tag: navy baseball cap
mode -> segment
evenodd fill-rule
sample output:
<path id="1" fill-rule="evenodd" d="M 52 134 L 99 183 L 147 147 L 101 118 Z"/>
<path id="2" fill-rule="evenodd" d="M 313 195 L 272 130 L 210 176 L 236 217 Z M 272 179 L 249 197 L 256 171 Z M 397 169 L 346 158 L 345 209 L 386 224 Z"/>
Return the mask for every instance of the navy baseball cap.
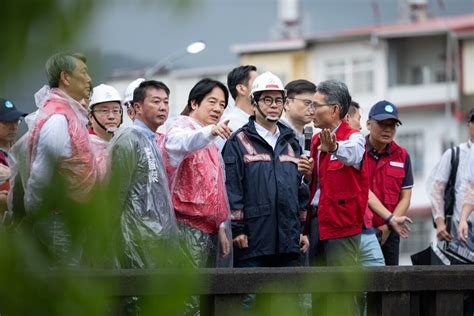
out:
<path id="1" fill-rule="evenodd" d="M 375 105 L 374 104 L 370 110 L 369 115 L 369 119 L 377 121 L 380 121 L 388 119 L 393 119 L 397 120 L 401 125 L 403 123 L 399 120 L 398 111 L 397 107 L 392 103 L 388 101 L 385 100 L 377 102 Z"/>
<path id="2" fill-rule="evenodd" d="M 28 114 L 17 110 L 12 101 L 8 100 L 9 99 L 0 98 L 0 121 L 9 122 L 16 121 L 23 117 L 27 115 Z"/>
<path id="3" fill-rule="evenodd" d="M 468 118 L 468 122 L 474 122 L 474 108 L 473 108 L 469 111 Z"/>

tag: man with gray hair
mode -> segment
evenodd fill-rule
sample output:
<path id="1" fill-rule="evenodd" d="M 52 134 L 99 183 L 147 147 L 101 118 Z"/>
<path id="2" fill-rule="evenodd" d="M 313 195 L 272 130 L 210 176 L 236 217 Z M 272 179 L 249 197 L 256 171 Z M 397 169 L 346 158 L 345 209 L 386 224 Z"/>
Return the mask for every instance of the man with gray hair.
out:
<path id="1" fill-rule="evenodd" d="M 311 182 L 311 193 L 310 197 L 311 205 L 315 210 L 316 217 L 311 220 L 310 225 L 319 225 L 319 232 L 320 246 L 323 253 L 322 258 L 327 266 L 339 266 L 356 265 L 362 230 L 364 213 L 367 207 L 369 190 L 367 168 L 363 161 L 365 149 L 365 139 L 359 131 L 350 127 L 344 119 L 348 111 L 351 101 L 351 97 L 345 84 L 335 80 L 328 80 L 318 84 L 313 100 L 315 111 L 314 123 L 316 128 L 321 128 L 321 132 L 315 135 L 312 141 L 310 159 L 301 157 L 298 170 L 303 173 L 306 181 Z M 331 302 L 337 310 L 336 314 L 351 315 L 357 311 L 357 303 L 355 297 L 348 296 Z M 320 304 L 326 304 L 321 300 Z"/>
<path id="2" fill-rule="evenodd" d="M 29 132 L 25 135 L 25 139 L 19 143 L 24 145 L 28 154 L 24 168 L 28 170 L 25 183 L 25 205 L 27 216 L 35 217 L 34 230 L 53 258 L 53 264 L 78 265 L 81 251 L 79 247 L 73 247 L 71 234 L 66 225 L 67 210 L 49 201 L 46 206 L 44 199 L 45 188 L 51 190 L 56 180 L 53 180 L 55 174 L 61 177 L 65 186 L 64 190 L 72 201 L 80 204 L 85 203 L 96 180 L 96 164 L 89 140 L 86 125 L 88 121 L 87 110 L 79 103 L 83 99 L 88 99 L 91 91 L 91 78 L 88 74 L 85 55 L 77 54 L 59 53 L 50 57 L 46 63 L 46 71 L 48 84 L 35 94 L 35 98 L 38 110 L 28 118 L 29 123 Z M 46 207 L 48 211 L 42 217 L 33 216 Z"/>
<path id="3" fill-rule="evenodd" d="M 359 131 L 350 127 L 344 119 L 348 111 L 351 101 L 351 97 L 345 83 L 333 80 L 328 80 L 318 84 L 313 100 L 315 108 L 315 127 L 321 128 L 321 132 L 313 137 L 311 148 L 311 157 L 314 163 L 307 159 L 300 160 L 299 170 L 304 174 L 307 181 L 311 182 L 311 194 L 310 198 L 312 207 L 317 209 L 317 221 L 310 225 L 319 225 L 319 234 L 324 254 L 325 263 L 330 266 L 345 265 L 356 265 L 358 251 L 363 223 L 363 216 L 367 206 L 368 194 L 368 177 L 365 165 L 362 163 L 365 149 L 365 139 Z"/>

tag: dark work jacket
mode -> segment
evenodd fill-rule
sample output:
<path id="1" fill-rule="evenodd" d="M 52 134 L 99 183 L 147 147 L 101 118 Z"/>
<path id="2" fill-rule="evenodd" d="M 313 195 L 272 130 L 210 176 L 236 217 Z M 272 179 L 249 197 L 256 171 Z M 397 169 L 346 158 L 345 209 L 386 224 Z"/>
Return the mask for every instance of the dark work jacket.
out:
<path id="1" fill-rule="evenodd" d="M 248 248 L 244 249 L 234 248 L 234 256 L 237 261 L 264 255 L 293 254 L 296 258 L 300 253 L 299 238 L 302 225 L 299 218 L 299 211 L 304 208 L 308 201 L 309 189 L 302 181 L 302 176 L 297 170 L 297 163 L 302 151 L 293 130 L 277 122 L 280 134 L 274 150 L 257 132 L 255 128 L 254 117 L 250 117 L 249 122 L 230 137 L 222 151 L 225 164 L 226 176 L 226 186 L 231 213 L 233 237 L 243 234 L 248 235 Z"/>

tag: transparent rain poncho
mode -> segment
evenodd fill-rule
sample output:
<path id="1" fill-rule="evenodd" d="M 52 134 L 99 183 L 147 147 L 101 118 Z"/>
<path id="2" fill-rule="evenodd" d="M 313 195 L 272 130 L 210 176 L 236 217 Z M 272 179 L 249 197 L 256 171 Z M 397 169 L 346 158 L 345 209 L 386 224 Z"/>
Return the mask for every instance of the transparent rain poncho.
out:
<path id="1" fill-rule="evenodd" d="M 232 263 L 232 246 L 230 248 L 230 254 L 224 257 L 222 252 L 222 248 L 217 237 L 219 229 L 224 227 L 228 241 L 232 245 L 232 239 L 230 223 L 230 213 L 225 184 L 223 161 L 211 135 L 211 130 L 215 125 L 203 126 L 193 119 L 187 116 L 179 116 L 165 125 L 165 140 L 162 144 L 164 158 L 170 183 L 173 204 L 179 224 L 181 235 L 185 243 L 190 259 L 196 267 L 230 267 Z"/>
<path id="2" fill-rule="evenodd" d="M 85 125 L 87 121 L 87 112 L 78 102 L 68 96 L 61 90 L 45 86 L 35 94 L 35 99 L 38 110 L 27 116 L 26 120 L 29 130 L 12 148 L 11 152 L 12 176 L 12 188 L 9 198 L 10 209 L 17 218 L 25 217 L 33 218 L 32 231 L 52 256 L 54 264 L 76 266 L 80 263 L 81 249 L 80 243 L 73 245 L 73 237 L 67 223 L 70 216 L 67 207 L 56 208 L 52 193 L 56 190 L 54 186 L 61 182 L 60 192 L 65 192 L 69 200 L 79 205 L 86 202 L 96 182 L 96 167 Z M 62 119 L 61 129 L 56 131 L 57 125 L 49 126 L 48 135 L 43 137 L 42 131 L 53 114 Z M 54 150 L 58 145 L 57 134 L 68 138 L 68 143 L 62 143 L 58 146 L 69 148 L 70 152 L 67 156 Z M 45 198 L 45 192 L 49 192 L 48 202 Z"/>
<path id="3" fill-rule="evenodd" d="M 472 171 L 474 170 L 471 166 L 473 163 L 474 155 L 472 155 L 473 148 L 466 148 L 471 153 L 464 156 L 461 151 L 460 157 L 455 189 L 455 202 L 450 231 L 452 238 L 451 242 L 438 241 L 438 246 L 442 248 L 446 248 L 460 256 L 474 262 L 474 229 L 472 225 L 474 217 L 474 212 L 468 217 L 469 233 L 468 243 L 461 242 L 458 238 L 457 230 L 459 223 L 460 214 L 464 203 L 474 205 L 474 197 L 472 189 L 474 189 Z M 426 190 L 431 202 L 433 219 L 440 217 L 445 218 L 444 209 L 445 203 L 444 198 L 444 194 L 448 180 L 451 166 L 451 149 L 445 152 L 440 160 L 432 170 L 426 182 Z"/>
<path id="4" fill-rule="evenodd" d="M 122 244 L 124 255 L 121 262 L 122 268 L 154 268 L 168 263 L 157 260 L 158 256 L 166 257 L 166 249 L 177 251 L 178 231 L 175 215 L 172 207 L 168 183 L 162 159 L 154 134 L 141 127 L 136 125 L 119 129 L 109 145 L 110 186 L 115 187 L 117 191 L 118 206 L 117 213 L 120 224 L 120 240 Z"/>
<path id="5" fill-rule="evenodd" d="M 89 136 L 92 149 L 96 161 L 98 177 L 98 181 L 101 182 L 105 180 L 107 169 L 107 160 L 108 148 L 109 142 L 105 140 L 94 134 L 90 134 Z"/>

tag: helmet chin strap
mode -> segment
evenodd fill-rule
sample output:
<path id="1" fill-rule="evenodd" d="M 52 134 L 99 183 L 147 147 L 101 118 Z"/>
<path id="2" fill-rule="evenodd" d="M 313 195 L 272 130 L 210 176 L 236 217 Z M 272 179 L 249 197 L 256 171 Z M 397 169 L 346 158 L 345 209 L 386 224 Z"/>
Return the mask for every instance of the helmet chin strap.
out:
<path id="1" fill-rule="evenodd" d="M 96 117 L 94 113 L 95 112 L 92 112 L 92 116 L 95 121 L 99 127 L 103 129 L 106 132 L 113 135 L 117 129 L 118 127 L 107 128 L 102 124 L 99 121 Z M 121 119 L 119 126 L 122 124 L 123 118 L 122 116 Z"/>
<path id="2" fill-rule="evenodd" d="M 280 118 L 282 114 L 282 111 L 278 117 L 270 116 L 267 115 L 263 113 L 263 112 L 260 108 L 260 107 L 257 102 L 256 107 L 259 113 L 263 116 L 265 120 L 273 123 L 277 122 Z"/>

